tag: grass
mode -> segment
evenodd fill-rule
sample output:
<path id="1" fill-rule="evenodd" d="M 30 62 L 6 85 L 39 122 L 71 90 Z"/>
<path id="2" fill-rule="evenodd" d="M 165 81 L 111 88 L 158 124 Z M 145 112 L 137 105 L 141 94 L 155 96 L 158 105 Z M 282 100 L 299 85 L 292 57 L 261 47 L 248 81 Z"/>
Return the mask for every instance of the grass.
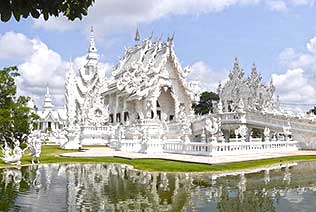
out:
<path id="1" fill-rule="evenodd" d="M 61 149 L 57 146 L 43 146 L 42 149 L 41 160 L 41 164 L 54 163 L 121 163 L 131 165 L 137 169 L 149 171 L 181 172 L 211 172 L 218 171 L 237 170 L 277 164 L 281 162 L 288 162 L 301 161 L 316 160 L 316 155 L 312 156 L 293 156 L 278 158 L 251 161 L 232 163 L 210 165 L 204 164 L 191 163 L 157 159 L 134 159 L 134 160 L 112 157 L 86 158 L 64 157 L 60 157 L 59 154 L 69 152 L 74 152 L 74 150 L 65 150 Z M 22 165 L 31 165 L 31 158 L 26 150 L 22 159 Z M 0 168 L 8 167 L 11 165 L 5 164 L 1 161 L 0 164 Z"/>

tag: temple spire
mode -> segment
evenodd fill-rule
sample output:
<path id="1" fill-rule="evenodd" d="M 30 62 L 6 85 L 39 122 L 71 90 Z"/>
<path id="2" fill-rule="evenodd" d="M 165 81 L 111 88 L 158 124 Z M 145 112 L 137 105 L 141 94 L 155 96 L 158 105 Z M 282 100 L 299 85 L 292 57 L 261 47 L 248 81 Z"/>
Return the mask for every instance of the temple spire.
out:
<path id="1" fill-rule="evenodd" d="M 49 96 L 50 95 L 49 88 L 50 87 L 46 86 L 46 95 Z"/>
<path id="2" fill-rule="evenodd" d="M 92 52 L 94 53 L 97 52 L 96 46 L 95 44 L 94 31 L 93 27 L 91 27 L 90 32 L 89 47 L 89 53 Z"/>
<path id="3" fill-rule="evenodd" d="M 140 40 L 140 34 L 138 28 L 136 30 L 134 41 L 135 39 L 135 41 L 137 45 Z"/>
<path id="4" fill-rule="evenodd" d="M 252 69 L 250 75 L 248 79 L 250 83 L 253 83 L 251 84 L 255 83 L 255 85 L 261 84 L 260 83 L 262 79 L 261 75 L 258 73 L 255 63 L 253 63 Z"/>
<path id="5" fill-rule="evenodd" d="M 237 79 L 241 80 L 243 78 L 244 74 L 244 72 L 242 68 L 241 70 L 237 57 L 235 57 L 234 62 L 233 68 L 229 74 L 229 78 L 232 79 Z"/>
<path id="6" fill-rule="evenodd" d="M 48 85 L 46 87 L 46 94 L 45 94 L 43 107 L 44 111 L 51 111 L 53 107 L 52 101 Z"/>
<path id="7" fill-rule="evenodd" d="M 93 27 L 91 27 L 90 32 L 89 43 L 89 47 L 88 51 L 87 60 L 97 60 L 98 58 L 97 50 L 95 42 L 94 30 Z"/>

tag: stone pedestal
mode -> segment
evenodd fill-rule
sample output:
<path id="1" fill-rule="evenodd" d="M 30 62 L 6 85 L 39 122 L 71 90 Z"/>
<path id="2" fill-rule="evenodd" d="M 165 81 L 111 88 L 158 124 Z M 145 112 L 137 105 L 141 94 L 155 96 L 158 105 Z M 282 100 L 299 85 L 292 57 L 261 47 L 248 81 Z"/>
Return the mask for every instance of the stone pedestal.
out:
<path id="1" fill-rule="evenodd" d="M 66 138 L 67 136 L 67 140 L 62 146 L 61 144 L 61 148 L 66 149 L 79 149 L 81 147 L 80 136 L 80 130 L 76 128 L 68 128 L 67 131 Z"/>

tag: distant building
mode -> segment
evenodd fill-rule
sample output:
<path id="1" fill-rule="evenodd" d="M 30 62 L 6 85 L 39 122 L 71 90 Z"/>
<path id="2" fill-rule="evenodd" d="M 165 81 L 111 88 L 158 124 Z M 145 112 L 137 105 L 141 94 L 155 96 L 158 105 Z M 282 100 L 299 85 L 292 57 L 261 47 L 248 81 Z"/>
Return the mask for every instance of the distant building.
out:
<path id="1" fill-rule="evenodd" d="M 255 64 L 253 64 L 252 70 L 249 76 L 246 79 L 243 69 L 240 68 L 237 58 L 235 58 L 233 69 L 230 72 L 228 81 L 224 85 L 220 84 L 218 88 L 218 92 L 223 108 L 223 112 L 233 112 L 237 111 L 242 104 L 245 111 L 264 111 L 262 110 L 276 111 L 278 108 L 278 102 L 273 99 L 275 88 L 272 81 L 268 84 L 263 83 L 261 75 L 257 71 Z"/>
<path id="2" fill-rule="evenodd" d="M 64 109 L 55 109 L 53 104 L 49 90 L 47 86 L 47 91 L 45 96 L 44 99 L 42 110 L 37 110 L 37 115 L 40 116 L 38 128 L 43 132 L 61 130 L 65 127 L 67 118 L 66 115 L 66 110 Z"/>

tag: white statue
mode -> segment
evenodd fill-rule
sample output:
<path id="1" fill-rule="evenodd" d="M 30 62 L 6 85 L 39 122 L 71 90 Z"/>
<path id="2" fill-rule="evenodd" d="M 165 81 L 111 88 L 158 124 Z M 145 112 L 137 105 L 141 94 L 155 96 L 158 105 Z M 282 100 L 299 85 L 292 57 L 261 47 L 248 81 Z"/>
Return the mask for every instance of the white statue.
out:
<path id="1" fill-rule="evenodd" d="M 238 107 L 237 105 L 238 109 L 237 108 L 238 112 L 246 112 L 244 110 L 245 106 L 242 98 L 241 98 L 238 103 Z"/>
<path id="2" fill-rule="evenodd" d="M 119 125 L 118 129 L 118 133 L 119 137 L 118 135 L 119 141 L 121 141 L 121 139 L 125 139 L 125 130 L 123 126 L 121 125 Z"/>
<path id="3" fill-rule="evenodd" d="M 220 124 L 219 124 L 217 119 L 213 117 L 211 121 L 211 119 L 206 119 L 205 124 L 205 128 L 211 135 L 212 136 L 213 136 L 218 133 L 220 126 Z"/>
<path id="4" fill-rule="evenodd" d="M 182 140 L 186 143 L 190 142 L 189 134 L 190 136 L 192 133 L 191 127 L 191 123 L 185 112 L 185 108 L 184 105 L 180 105 L 179 111 L 178 114 L 178 122 L 181 123 L 182 127 L 181 128 L 181 132 L 182 136 L 180 137 L 184 138 Z"/>
<path id="5" fill-rule="evenodd" d="M 265 140 L 269 140 L 270 136 L 270 129 L 267 127 L 265 127 L 264 130 L 263 135 L 264 133 L 264 138 Z"/>
<path id="6" fill-rule="evenodd" d="M 223 113 L 223 104 L 221 100 L 219 100 L 218 107 L 218 113 Z"/>
<path id="7" fill-rule="evenodd" d="M 206 139 L 205 130 L 203 127 L 201 135 L 201 143 L 206 143 Z"/>
<path id="8" fill-rule="evenodd" d="M 10 147 L 8 145 L 6 141 L 4 141 L 4 147 L 5 148 L 1 147 L 3 157 L 6 158 L 10 157 L 12 151 Z"/>
<path id="9" fill-rule="evenodd" d="M 21 163 L 21 159 L 23 155 L 23 152 L 27 149 L 26 147 L 23 151 L 20 146 L 20 142 L 18 141 L 13 138 L 11 138 L 15 140 L 14 143 L 14 147 L 12 151 L 10 148 L 8 148 L 7 144 L 5 144 L 5 148 L 2 148 L 3 155 L 4 156 L 0 158 L 4 161 L 4 163 L 9 164 L 13 164 L 20 165 Z"/>
<path id="10" fill-rule="evenodd" d="M 290 138 L 292 134 L 291 130 L 291 126 L 289 122 L 288 125 L 289 126 L 283 126 L 283 133 L 285 137 L 286 140 L 290 139 Z"/>
<path id="11" fill-rule="evenodd" d="M 238 126 L 240 127 L 236 129 L 235 132 L 236 137 L 238 137 L 239 134 L 243 139 L 246 138 L 248 131 L 248 129 L 246 125 L 240 125 L 242 126 Z"/>
<path id="12" fill-rule="evenodd" d="M 42 143 L 40 139 L 35 136 L 30 136 L 30 138 L 27 144 L 28 148 L 29 148 L 31 153 L 30 153 L 32 157 L 32 164 L 35 164 L 35 160 L 38 163 L 40 163 L 40 160 L 39 160 L 41 152 L 41 147 Z"/>

